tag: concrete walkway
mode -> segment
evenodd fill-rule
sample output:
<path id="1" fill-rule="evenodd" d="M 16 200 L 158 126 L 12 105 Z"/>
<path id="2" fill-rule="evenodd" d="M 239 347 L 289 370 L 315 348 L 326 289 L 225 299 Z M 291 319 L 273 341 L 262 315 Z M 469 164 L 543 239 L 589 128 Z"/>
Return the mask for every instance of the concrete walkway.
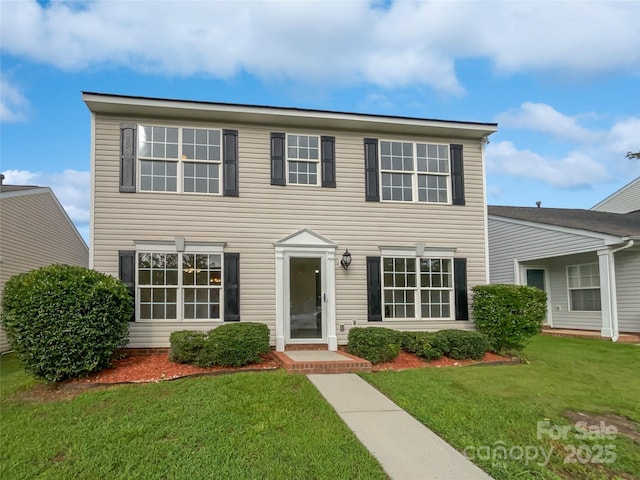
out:
<path id="1" fill-rule="evenodd" d="M 339 374 L 329 375 L 313 374 L 307 376 L 362 443 L 378 460 L 387 474 L 394 480 L 492 480 L 492 478 L 476 466 L 472 462 L 378 391 L 355 374 Z"/>

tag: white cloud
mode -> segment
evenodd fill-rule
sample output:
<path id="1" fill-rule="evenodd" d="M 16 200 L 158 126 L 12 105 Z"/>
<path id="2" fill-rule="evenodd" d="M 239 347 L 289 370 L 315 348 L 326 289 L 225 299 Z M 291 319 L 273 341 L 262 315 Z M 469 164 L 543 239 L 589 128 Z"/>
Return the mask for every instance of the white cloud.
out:
<path id="1" fill-rule="evenodd" d="M 561 138 L 582 142 L 593 142 L 598 141 L 602 134 L 579 125 L 576 117 L 571 117 L 561 113 L 549 105 L 541 103 L 525 102 L 517 109 L 513 109 L 509 111 L 498 115 L 497 120 L 501 127 L 529 129 L 552 135 Z"/>
<path id="2" fill-rule="evenodd" d="M 87 231 L 89 220 L 90 182 L 90 173 L 68 169 L 60 173 L 33 172 L 24 170 L 7 170 L 2 172 L 5 176 L 4 184 L 25 185 L 34 185 L 50 187 L 71 219 L 81 231 Z"/>
<path id="3" fill-rule="evenodd" d="M 511 141 L 503 141 L 488 144 L 486 154 L 488 171 L 495 173 L 500 173 L 522 178 L 535 179 L 559 188 L 570 188 L 583 187 L 607 180 L 610 175 L 609 170 L 585 153 L 577 151 L 571 152 L 562 158 L 557 159 L 545 157 L 529 150 L 518 150 Z"/>
<path id="4" fill-rule="evenodd" d="M 102 0 L 87 2 L 51 2 L 46 7 L 31 1 L 3 2 L 0 24 L 2 51 L 64 69 L 79 70 L 97 66 L 121 65 L 139 71 L 184 76 L 199 74 L 228 78 L 243 70 L 262 78 L 279 78 L 350 85 L 366 82 L 386 87 L 422 84 L 454 95 L 465 92 L 455 72 L 455 59 L 474 58 L 489 59 L 499 72 L 510 73 L 538 71 L 566 72 L 571 75 L 598 75 L 614 72 L 635 72 L 640 66 L 637 20 L 640 16 L 640 2 L 394 2 L 384 9 L 376 8 L 376 2 L 269 1 L 203 2 L 117 2 Z"/>
<path id="5" fill-rule="evenodd" d="M 26 113 L 29 103 L 21 91 L 19 87 L 15 86 L 4 73 L 0 73 L 0 122 L 21 122 L 26 120 Z"/>

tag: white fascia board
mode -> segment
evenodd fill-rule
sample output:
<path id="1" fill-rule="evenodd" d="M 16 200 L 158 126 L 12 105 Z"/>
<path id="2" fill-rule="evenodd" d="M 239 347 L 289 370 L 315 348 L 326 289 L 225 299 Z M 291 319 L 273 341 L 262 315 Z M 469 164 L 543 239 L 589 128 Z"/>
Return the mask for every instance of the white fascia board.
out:
<path id="1" fill-rule="evenodd" d="M 92 93 L 83 93 L 83 100 L 92 112 L 131 116 L 150 116 L 173 117 L 197 119 L 202 118 L 221 118 L 228 122 L 251 123 L 259 123 L 273 125 L 286 125 L 366 131 L 383 131 L 415 133 L 419 132 L 440 132 L 438 136 L 482 139 L 497 131 L 497 125 L 488 123 L 438 120 L 310 110 L 290 108 L 224 104 L 190 101 L 121 96 Z"/>

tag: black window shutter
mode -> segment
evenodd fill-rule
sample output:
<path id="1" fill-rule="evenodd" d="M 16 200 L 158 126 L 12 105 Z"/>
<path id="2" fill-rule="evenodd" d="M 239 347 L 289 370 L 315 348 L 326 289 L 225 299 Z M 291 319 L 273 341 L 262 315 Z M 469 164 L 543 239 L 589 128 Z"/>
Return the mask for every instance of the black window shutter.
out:
<path id="1" fill-rule="evenodd" d="M 321 136 L 321 159 L 322 181 L 322 187 L 336 188 L 335 153 L 335 137 L 325 136 Z"/>
<path id="2" fill-rule="evenodd" d="M 365 163 L 365 200 L 367 201 L 380 202 L 379 185 L 378 156 L 378 139 L 365 138 L 364 141 Z"/>
<path id="3" fill-rule="evenodd" d="M 136 177 L 135 173 L 136 167 L 136 150 L 137 152 L 136 136 L 137 124 L 132 124 L 124 123 L 120 125 L 121 141 L 120 145 L 121 149 L 120 168 L 120 181 L 119 192 L 132 193 L 136 191 Z"/>
<path id="4" fill-rule="evenodd" d="M 455 310 L 456 320 L 468 320 L 469 318 L 468 310 L 467 287 L 467 258 L 454 258 L 454 268 Z"/>
<path id="5" fill-rule="evenodd" d="M 223 196 L 239 196 L 238 181 L 238 146 L 237 142 L 238 134 L 238 130 L 223 130 Z"/>
<path id="6" fill-rule="evenodd" d="M 458 144 L 450 144 L 450 153 L 452 185 L 452 201 L 453 205 L 465 205 L 464 179 L 463 158 L 463 146 Z"/>
<path id="7" fill-rule="evenodd" d="M 224 322 L 236 321 L 240 321 L 240 309 L 239 286 L 239 253 L 224 253 Z"/>
<path id="8" fill-rule="evenodd" d="M 131 250 L 119 250 L 119 278 L 126 286 L 133 300 L 134 306 L 135 307 L 135 259 L 136 252 Z M 135 321 L 135 309 L 134 307 L 134 312 L 131 317 L 130 321 Z"/>
<path id="9" fill-rule="evenodd" d="M 285 144 L 285 133 L 275 133 L 271 132 L 271 185 L 286 185 Z"/>
<path id="10" fill-rule="evenodd" d="M 368 316 L 368 321 L 382 321 L 382 297 L 381 274 L 381 257 L 366 257 L 367 273 L 367 294 Z"/>

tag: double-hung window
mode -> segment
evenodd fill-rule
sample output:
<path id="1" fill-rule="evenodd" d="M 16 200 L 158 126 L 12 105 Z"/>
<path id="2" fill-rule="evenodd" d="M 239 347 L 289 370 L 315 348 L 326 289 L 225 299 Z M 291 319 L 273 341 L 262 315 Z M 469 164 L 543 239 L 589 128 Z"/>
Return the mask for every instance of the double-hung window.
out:
<path id="1" fill-rule="evenodd" d="M 438 318 L 451 319 L 453 314 L 453 262 L 451 258 L 401 257 L 386 257 L 382 258 L 384 318 L 391 319 Z"/>
<path id="2" fill-rule="evenodd" d="M 220 194 L 221 158 L 221 130 L 211 129 L 142 125 L 138 128 L 138 156 L 140 163 L 139 187 L 141 191 L 173 192 Z"/>
<path id="3" fill-rule="evenodd" d="M 319 185 L 320 144 L 318 136 L 310 135 L 287 134 L 287 147 L 286 152 L 288 176 L 288 184 L 315 185 Z"/>
<path id="4" fill-rule="evenodd" d="M 449 145 L 412 142 L 391 141 L 381 140 L 380 145 L 380 175 L 382 200 L 393 201 L 440 203 L 449 203 L 450 177 Z"/>
<path id="5" fill-rule="evenodd" d="M 143 251 L 137 252 L 137 295 L 139 312 L 136 317 L 141 320 L 172 320 L 176 321 L 205 320 L 219 320 L 221 316 L 223 277 L 223 256 L 220 248 L 220 252 L 159 252 Z"/>
<path id="6" fill-rule="evenodd" d="M 570 305 L 572 311 L 601 311 L 601 297 L 599 268 L 597 263 L 587 264 L 575 265 L 567 267 L 567 277 Z"/>

